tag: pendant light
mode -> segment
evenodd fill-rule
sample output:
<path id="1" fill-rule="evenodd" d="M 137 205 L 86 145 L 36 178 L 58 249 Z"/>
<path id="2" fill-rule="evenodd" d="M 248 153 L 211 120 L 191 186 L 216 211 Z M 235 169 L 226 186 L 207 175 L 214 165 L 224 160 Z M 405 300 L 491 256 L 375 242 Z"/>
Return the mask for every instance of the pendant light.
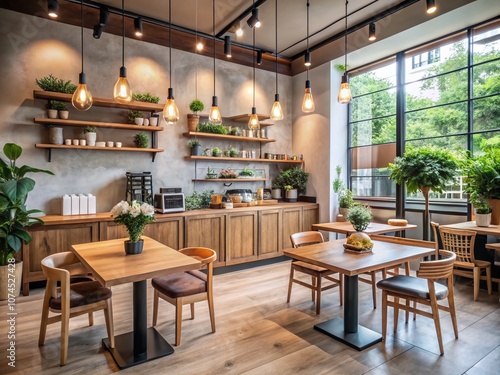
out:
<path id="1" fill-rule="evenodd" d="M 248 123 L 248 128 L 251 130 L 256 130 L 260 129 L 260 125 L 258 116 L 256 111 L 255 100 L 255 27 L 253 30 L 253 104 L 250 117 Z"/>
<path id="2" fill-rule="evenodd" d="M 346 0 L 345 7 L 346 10 L 345 13 L 345 57 L 344 74 L 343 74 L 340 88 L 338 96 L 338 102 L 342 104 L 347 104 L 351 101 L 352 97 L 349 84 L 347 81 L 347 15 L 348 15 L 347 11 L 348 1 Z"/>
<path id="3" fill-rule="evenodd" d="M 279 100 L 278 85 L 278 16 L 277 18 L 278 11 L 277 0 L 275 0 L 275 70 L 276 76 L 275 80 L 276 82 L 276 89 L 275 100 L 272 107 L 271 111 L 270 120 L 276 121 L 283 120 L 284 116 Z"/>
<path id="4" fill-rule="evenodd" d="M 84 54 L 83 27 L 83 0 L 81 0 L 81 46 L 82 70 L 79 76 L 79 83 L 72 97 L 72 104 L 75 109 L 82 111 L 86 111 L 92 106 L 93 102 L 92 96 L 90 92 L 87 88 L 86 81 L 86 77 L 84 71 L 84 63 L 83 58 Z"/>
<path id="5" fill-rule="evenodd" d="M 124 63 L 125 36 L 124 17 L 124 0 L 122 0 L 122 65 L 120 69 L 120 73 L 119 78 L 115 84 L 114 89 L 114 98 L 118 103 L 125 104 L 129 103 L 133 100 L 132 91 L 129 83 L 126 77 L 126 69 Z"/>
<path id="6" fill-rule="evenodd" d="M 171 5 L 171 0 L 169 0 L 169 80 L 170 86 L 168 90 L 168 94 L 167 101 L 164 107 L 163 112 L 163 117 L 165 121 L 168 125 L 172 125 L 176 124 L 179 119 L 179 112 L 176 104 L 174 100 L 173 90 L 172 85 L 172 59 L 171 55 L 172 49 L 171 23 L 171 12 L 172 14 Z"/>
<path id="7" fill-rule="evenodd" d="M 214 88 L 214 94 L 212 98 L 212 106 L 209 113 L 209 121 L 212 123 L 217 125 L 222 123 L 221 114 L 218 107 L 218 99 L 216 95 L 215 67 L 216 59 L 216 54 L 215 19 L 215 0 L 213 0 L 213 66 Z"/>
<path id="8" fill-rule="evenodd" d="M 138 37 L 142 37 L 143 35 L 142 17 L 138 17 L 134 19 L 134 23 L 135 35 Z"/>
<path id="9" fill-rule="evenodd" d="M 376 31 L 375 22 L 374 24 L 373 22 L 369 24 L 369 36 L 368 40 L 371 41 L 375 41 L 376 39 Z"/>
<path id="10" fill-rule="evenodd" d="M 425 11 L 429 14 L 431 14 L 435 12 L 437 8 L 436 5 L 435 0 L 426 0 L 427 10 Z"/>
<path id="11" fill-rule="evenodd" d="M 59 9 L 58 0 L 48 0 L 48 16 L 52 18 L 56 18 L 58 17 Z"/>
<path id="12" fill-rule="evenodd" d="M 314 100 L 312 94 L 311 88 L 311 84 L 309 78 L 309 67 L 311 61 L 309 51 L 309 7 L 310 5 L 309 0 L 307 0 L 306 7 L 307 5 L 307 51 L 305 57 L 305 64 L 307 68 L 306 73 L 305 91 L 302 103 L 302 111 L 305 113 L 309 113 L 314 112 L 315 108 Z M 309 64 L 306 63 L 309 59 Z"/>
<path id="13" fill-rule="evenodd" d="M 195 7 L 195 31 L 196 49 L 198 51 L 202 51 L 204 47 L 204 45 L 202 41 L 198 39 L 197 27 L 197 23 L 198 17 L 197 18 L 198 11 L 197 13 L 198 7 L 198 0 L 196 0 Z"/>

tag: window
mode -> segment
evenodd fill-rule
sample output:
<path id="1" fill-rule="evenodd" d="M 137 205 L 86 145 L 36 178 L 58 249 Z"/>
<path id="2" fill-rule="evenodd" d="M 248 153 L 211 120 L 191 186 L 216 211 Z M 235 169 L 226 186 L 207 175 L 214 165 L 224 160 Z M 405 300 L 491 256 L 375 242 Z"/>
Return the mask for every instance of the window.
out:
<path id="1" fill-rule="evenodd" d="M 438 62 L 439 62 L 440 58 L 440 48 L 436 48 L 436 49 L 420 54 L 412 56 L 412 68 L 414 69 L 419 68 L 423 66 Z"/>

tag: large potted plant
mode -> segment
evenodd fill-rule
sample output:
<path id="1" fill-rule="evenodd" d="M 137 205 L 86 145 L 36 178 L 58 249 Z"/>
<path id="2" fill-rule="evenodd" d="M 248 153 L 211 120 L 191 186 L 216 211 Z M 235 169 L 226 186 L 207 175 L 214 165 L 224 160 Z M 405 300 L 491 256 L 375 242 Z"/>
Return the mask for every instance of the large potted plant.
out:
<path id="1" fill-rule="evenodd" d="M 500 224 L 500 149 L 497 147 L 485 149 L 483 154 L 473 157 L 469 153 L 465 159 L 463 167 L 466 185 L 465 192 L 471 194 L 471 197 L 480 197 L 488 200 L 488 204 L 492 207 L 492 214 L 491 223 L 495 225 Z"/>
<path id="2" fill-rule="evenodd" d="M 403 156 L 395 158 L 394 163 L 389 163 L 389 168 L 391 172 L 390 179 L 395 181 L 401 185 L 406 184 L 407 192 L 414 193 L 420 190 L 425 198 L 424 224 L 423 233 L 424 239 L 428 239 L 429 229 L 429 192 L 431 190 L 437 193 L 442 193 L 445 189 L 447 183 L 451 181 L 458 175 L 459 165 L 457 156 L 449 150 L 427 146 L 419 148 L 411 148 L 406 151 Z"/>
<path id="3" fill-rule="evenodd" d="M 8 160 L 7 162 L 0 158 L 0 299 L 7 299 L 9 295 L 18 295 L 20 290 L 22 271 L 22 262 L 15 263 L 14 255 L 21 250 L 23 241 L 28 243 L 32 240 L 25 227 L 38 223 L 44 224 L 42 220 L 31 215 L 42 212 L 36 209 L 28 210 L 25 205 L 29 193 L 34 189 L 35 181 L 25 175 L 29 173 L 36 173 L 40 172 L 54 175 L 49 171 L 30 167 L 26 165 L 19 167 L 15 163 L 22 153 L 22 147 L 12 143 L 8 143 L 3 146 L 3 151 Z M 10 292 L 13 287 L 15 292 Z M 15 275 L 14 280 L 11 275 Z"/>
<path id="4" fill-rule="evenodd" d="M 346 220 L 349 209 L 354 205 L 353 195 L 352 191 L 346 188 L 342 188 L 339 192 L 338 194 L 339 216 L 338 218 L 337 216 L 337 221 L 344 221 Z"/>
<path id="5" fill-rule="evenodd" d="M 286 192 L 286 196 L 285 200 L 289 202 L 293 202 L 297 201 L 298 192 L 304 192 L 306 188 L 307 183 L 309 174 L 297 166 L 289 169 L 283 170 L 277 177 L 274 182 L 274 184 L 279 183 L 279 184 L 283 190 L 284 188 Z"/>

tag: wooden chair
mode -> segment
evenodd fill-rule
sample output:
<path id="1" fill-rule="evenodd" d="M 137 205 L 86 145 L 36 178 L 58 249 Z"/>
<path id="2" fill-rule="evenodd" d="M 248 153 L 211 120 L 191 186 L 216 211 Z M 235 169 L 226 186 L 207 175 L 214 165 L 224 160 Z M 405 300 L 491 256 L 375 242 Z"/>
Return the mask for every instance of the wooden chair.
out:
<path id="1" fill-rule="evenodd" d="M 453 274 L 473 279 L 474 289 L 474 301 L 478 300 L 480 280 L 486 280 L 488 293 L 490 296 L 492 291 L 491 264 L 489 261 L 481 260 L 476 260 L 474 256 L 474 248 L 476 232 L 472 231 L 453 229 L 451 228 L 439 227 L 439 224 L 433 222 L 432 225 L 436 241 L 438 241 L 438 236 L 437 232 L 439 231 L 443 249 L 454 252 L 457 257 L 454 267 Z M 482 269 L 486 269 L 486 276 L 481 275 Z"/>
<path id="2" fill-rule="evenodd" d="M 47 325 L 61 321 L 61 342 L 60 365 L 66 365 L 68 352 L 69 318 L 88 313 L 89 319 L 89 326 L 93 326 L 93 311 L 104 310 L 104 314 L 110 346 L 114 348 L 114 334 L 111 297 L 112 293 L 110 289 L 104 287 L 97 281 L 90 280 L 86 277 L 71 279 L 75 275 L 85 275 L 89 273 L 73 252 L 62 252 L 48 256 L 41 261 L 42 271 L 47 278 L 47 282 L 42 309 L 38 346 L 44 345 Z M 58 314 L 49 317 L 49 311 Z M 60 287 L 56 286 L 59 281 Z"/>
<path id="3" fill-rule="evenodd" d="M 311 289 L 312 299 L 316 306 L 316 314 L 320 314 L 321 296 L 321 291 L 330 289 L 339 286 L 340 300 L 340 306 L 343 302 L 343 288 L 342 277 L 340 274 L 338 278 L 331 277 L 336 272 L 302 261 L 292 261 L 291 265 L 287 301 L 288 304 L 290 301 L 293 282 L 305 287 Z M 290 237 L 292 244 L 295 248 L 306 245 L 324 242 L 322 234 L 316 231 L 309 231 L 292 234 Z M 311 284 L 305 282 L 294 277 L 295 272 L 301 272 L 311 276 Z M 322 287 L 322 277 L 332 282 L 333 283 Z"/>
<path id="4" fill-rule="evenodd" d="M 209 248 L 197 247 L 182 248 L 178 251 L 184 254 L 200 260 L 207 269 L 207 274 L 197 270 L 190 271 L 162 276 L 152 279 L 152 285 L 154 289 L 153 326 L 157 325 L 159 297 L 163 299 L 176 307 L 175 345 L 179 347 L 181 340 L 181 329 L 183 305 L 190 304 L 191 308 L 191 319 L 194 319 L 194 303 L 197 302 L 207 300 L 208 304 L 211 323 L 212 333 L 216 332 L 215 322 L 213 296 L 213 264 L 217 256 L 215 251 Z"/>
<path id="5" fill-rule="evenodd" d="M 438 340 L 441 355 L 444 354 L 439 314 L 439 310 L 449 312 L 451 316 L 455 336 L 458 340 L 458 331 L 454 300 L 453 287 L 453 267 L 456 257 L 455 253 L 441 249 L 438 254 L 445 259 L 426 261 L 422 261 L 415 277 L 404 275 L 398 275 L 382 280 L 377 283 L 377 287 L 382 290 L 382 337 L 385 342 L 386 337 L 387 323 L 387 310 L 389 306 L 394 308 L 394 333 L 397 329 L 399 308 L 407 312 L 405 321 L 408 322 L 408 312 L 419 314 L 433 319 Z M 431 312 L 421 310 L 416 308 L 416 304 L 410 306 L 410 301 L 430 306 Z M 447 298 L 448 306 L 439 304 L 438 301 Z M 442 279 L 447 280 L 447 286 L 436 282 Z M 400 298 L 407 300 L 404 304 L 400 302 Z M 393 300 L 388 299 L 393 296 Z"/>

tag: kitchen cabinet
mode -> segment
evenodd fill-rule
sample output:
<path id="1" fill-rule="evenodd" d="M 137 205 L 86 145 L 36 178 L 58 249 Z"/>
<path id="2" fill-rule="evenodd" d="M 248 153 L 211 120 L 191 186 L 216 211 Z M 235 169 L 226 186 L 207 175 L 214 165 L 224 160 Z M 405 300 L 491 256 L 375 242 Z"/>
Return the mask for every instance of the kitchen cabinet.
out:
<path id="1" fill-rule="evenodd" d="M 258 226 L 259 230 L 258 232 L 259 250 L 259 259 L 269 258 L 282 255 L 283 244 L 281 235 L 283 226 L 282 221 L 282 217 L 283 209 L 271 209 L 269 210 L 264 210 L 259 212 L 259 222 Z"/>
<path id="2" fill-rule="evenodd" d="M 257 237 L 258 229 L 257 225 L 258 221 L 258 211 L 240 211 L 229 213 L 227 214 L 226 233 L 226 263 L 227 265 L 245 262 L 253 260 L 257 260 L 258 254 L 258 239 Z"/>
<path id="3" fill-rule="evenodd" d="M 291 243 L 290 236 L 294 233 L 303 231 L 303 208 L 299 206 L 296 206 L 288 208 L 283 208 L 283 228 L 282 232 L 283 236 L 282 238 L 283 244 L 283 248 L 288 248 L 292 246 Z"/>
<path id="4" fill-rule="evenodd" d="M 225 236 L 226 228 L 226 219 L 224 215 L 212 213 L 193 216 L 186 216 L 185 221 L 185 247 L 192 247 L 196 246 L 205 247 L 212 249 L 217 252 L 217 259 L 214 265 L 215 267 L 220 266 L 225 264 L 225 246 L 226 240 Z"/>

